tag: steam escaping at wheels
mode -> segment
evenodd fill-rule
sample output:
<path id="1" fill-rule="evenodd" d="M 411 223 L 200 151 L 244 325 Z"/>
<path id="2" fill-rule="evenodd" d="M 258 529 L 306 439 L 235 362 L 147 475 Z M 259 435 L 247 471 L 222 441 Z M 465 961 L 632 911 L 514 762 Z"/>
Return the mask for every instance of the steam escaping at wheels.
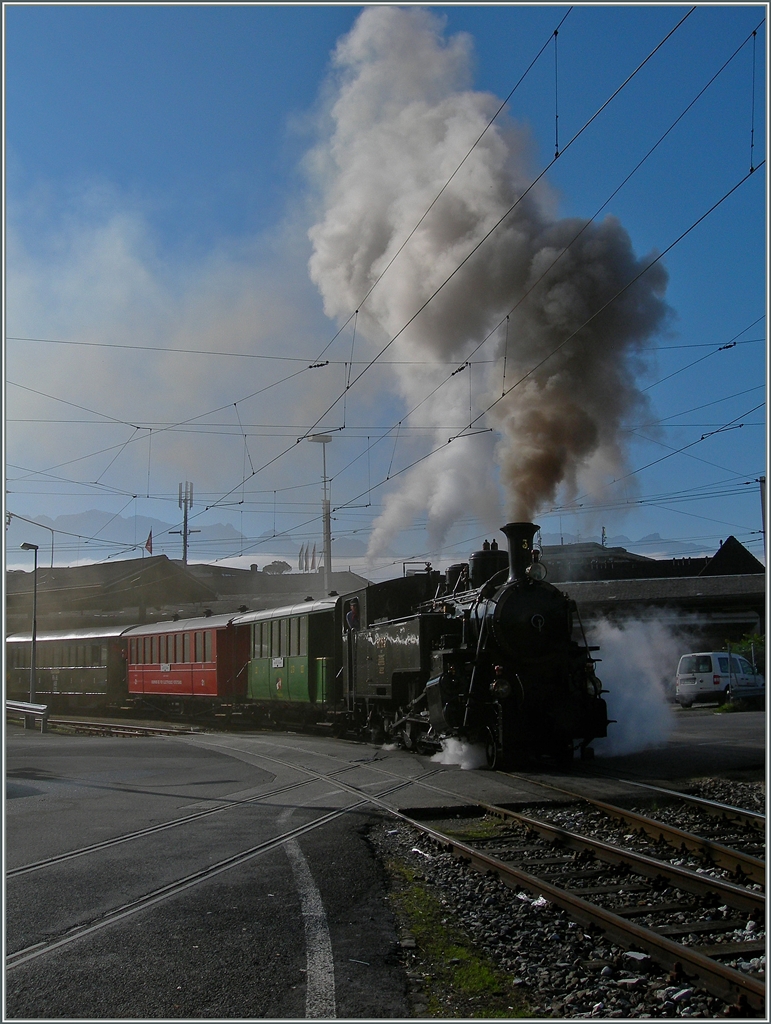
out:
<path id="1" fill-rule="evenodd" d="M 472 770 L 486 767 L 490 767 L 487 748 L 481 744 L 472 744 L 465 740 L 452 737 L 447 737 L 441 741 L 442 750 L 431 757 L 432 762 L 451 765 L 456 764 L 465 770 Z"/>

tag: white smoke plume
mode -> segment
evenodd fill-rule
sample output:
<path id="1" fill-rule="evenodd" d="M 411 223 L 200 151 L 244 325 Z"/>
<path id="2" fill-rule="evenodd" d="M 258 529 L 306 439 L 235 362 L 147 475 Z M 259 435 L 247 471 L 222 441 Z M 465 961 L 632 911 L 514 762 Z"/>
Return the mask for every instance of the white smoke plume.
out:
<path id="1" fill-rule="evenodd" d="M 485 433 L 456 442 L 403 476 L 372 533 L 373 554 L 426 511 L 430 540 L 437 543 L 462 513 L 496 526 L 500 516 L 498 472 L 506 490 L 507 517 L 530 520 L 540 506 L 620 472 L 626 462 L 619 428 L 645 404 L 634 382 L 648 341 L 664 322 L 666 272 L 657 264 L 570 340 L 566 341 L 654 259 L 635 257 L 628 234 L 612 216 L 597 224 L 555 218 L 555 200 L 543 183 L 531 191 L 452 280 L 390 347 L 389 358 L 422 362 L 395 369 L 406 409 L 420 402 L 452 369 L 443 364 L 462 361 L 512 309 L 505 354 L 505 329 L 498 330 L 479 355 L 492 362 L 473 366 L 475 387 L 468 387 L 469 368 L 421 406 L 416 423 L 434 427 L 434 447 L 447 443 L 450 424 L 459 430 L 503 393 L 503 354 L 506 358 L 506 388 L 523 378 L 481 425 L 496 427 L 500 441 Z M 500 106 L 495 96 L 470 90 L 471 42 L 465 34 L 444 38 L 441 20 L 426 10 L 368 7 L 335 51 L 328 135 L 311 156 L 321 193 L 322 212 L 309 234 L 314 246 L 309 271 L 323 298 L 326 314 L 342 321 L 355 310 Z M 359 321 L 375 350 L 395 336 L 509 208 L 519 200 L 536 175 L 527 129 L 500 118 L 487 132 L 360 311 Z M 563 257 L 551 265 L 583 227 L 584 231 Z"/>
<path id="2" fill-rule="evenodd" d="M 691 647 L 687 619 L 680 623 L 666 623 L 653 617 L 618 622 L 600 621 L 591 628 L 591 642 L 599 644 L 601 662 L 597 667 L 597 673 L 602 682 L 610 720 L 615 720 L 608 727 L 608 737 L 593 742 L 597 756 L 617 756 L 665 745 L 674 727 L 674 716 L 668 698 L 674 694 L 675 678 L 679 657 Z"/>

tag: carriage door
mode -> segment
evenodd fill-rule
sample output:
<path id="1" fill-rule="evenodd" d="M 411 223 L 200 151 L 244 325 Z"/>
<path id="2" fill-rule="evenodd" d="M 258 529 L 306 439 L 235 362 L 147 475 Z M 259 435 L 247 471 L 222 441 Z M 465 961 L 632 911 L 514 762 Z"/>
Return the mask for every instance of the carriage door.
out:
<path id="1" fill-rule="evenodd" d="M 347 690 L 346 699 L 348 711 L 353 713 L 354 707 L 354 698 L 356 690 L 357 650 L 358 630 L 348 625 L 348 614 L 351 609 L 351 601 L 346 601 L 343 609 L 344 641 L 346 664 Z"/>

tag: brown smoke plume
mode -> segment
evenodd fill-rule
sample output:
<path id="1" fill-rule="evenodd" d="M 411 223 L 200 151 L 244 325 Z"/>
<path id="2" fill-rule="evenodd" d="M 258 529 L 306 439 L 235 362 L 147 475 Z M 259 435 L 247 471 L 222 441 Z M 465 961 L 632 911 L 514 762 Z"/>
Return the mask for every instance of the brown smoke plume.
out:
<path id="1" fill-rule="evenodd" d="M 428 362 L 396 370 L 400 391 L 409 408 L 448 373 L 439 363 L 463 359 L 515 305 L 509 322 L 505 388 L 525 378 L 495 405 L 488 420 L 501 435 L 497 445 L 485 434 L 455 443 L 405 477 L 375 524 L 370 549 L 374 554 L 421 512 L 428 512 L 429 539 L 438 544 L 455 520 L 470 513 L 493 527 L 500 521 L 496 469 L 507 493 L 505 514 L 511 519 L 531 519 L 542 505 L 591 487 L 626 467 L 621 427 L 645 405 L 635 381 L 647 343 L 665 320 L 666 271 L 658 264 L 603 309 L 653 258 L 636 258 L 627 231 L 610 216 L 598 224 L 555 218 L 552 193 L 543 185 L 533 189 L 392 347 L 390 357 Z M 328 136 L 311 155 L 322 194 L 323 213 L 309 233 L 314 247 L 309 268 L 330 317 L 345 318 L 358 304 L 475 141 L 499 105 L 493 96 L 469 90 L 471 41 L 463 34 L 445 40 L 440 19 L 423 9 L 368 7 L 337 46 Z M 495 122 L 362 308 L 359 321 L 374 345 L 394 336 L 533 181 L 528 132 L 519 125 Z M 421 407 L 417 423 L 436 427 L 435 445 L 447 440 L 447 424 L 463 427 L 470 421 L 468 382 L 461 373 Z M 486 380 L 473 396 L 477 414 L 502 395 L 504 329 L 491 340 L 497 358 L 483 370 Z"/>

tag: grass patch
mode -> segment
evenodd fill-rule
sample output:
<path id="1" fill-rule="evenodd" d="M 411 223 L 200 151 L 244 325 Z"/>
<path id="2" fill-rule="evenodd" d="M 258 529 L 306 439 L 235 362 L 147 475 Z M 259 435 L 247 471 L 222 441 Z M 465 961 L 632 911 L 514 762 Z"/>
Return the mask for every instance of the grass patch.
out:
<path id="1" fill-rule="evenodd" d="M 464 822 L 460 822 L 454 827 L 444 826 L 443 831 L 448 835 L 461 841 L 469 841 L 494 838 L 500 835 L 507 836 L 511 834 L 511 824 L 491 815 L 486 817 L 473 819 Z"/>
<path id="2" fill-rule="evenodd" d="M 726 714 L 760 710 L 764 709 L 764 697 L 752 697 L 750 698 L 738 699 L 735 701 L 729 701 L 718 706 L 715 713 Z"/>
<path id="3" fill-rule="evenodd" d="M 472 942 L 449 918 L 450 912 L 427 887 L 421 876 L 403 862 L 391 860 L 386 864 L 391 881 L 390 902 L 397 919 L 415 938 L 417 946 L 407 965 L 410 975 L 423 986 L 423 998 L 412 996 L 415 1004 L 424 1003 L 424 1008 L 416 1010 L 416 1016 L 446 1018 L 519 1018 L 529 1016 L 529 1009 L 511 978 L 489 958 L 477 950 Z"/>

